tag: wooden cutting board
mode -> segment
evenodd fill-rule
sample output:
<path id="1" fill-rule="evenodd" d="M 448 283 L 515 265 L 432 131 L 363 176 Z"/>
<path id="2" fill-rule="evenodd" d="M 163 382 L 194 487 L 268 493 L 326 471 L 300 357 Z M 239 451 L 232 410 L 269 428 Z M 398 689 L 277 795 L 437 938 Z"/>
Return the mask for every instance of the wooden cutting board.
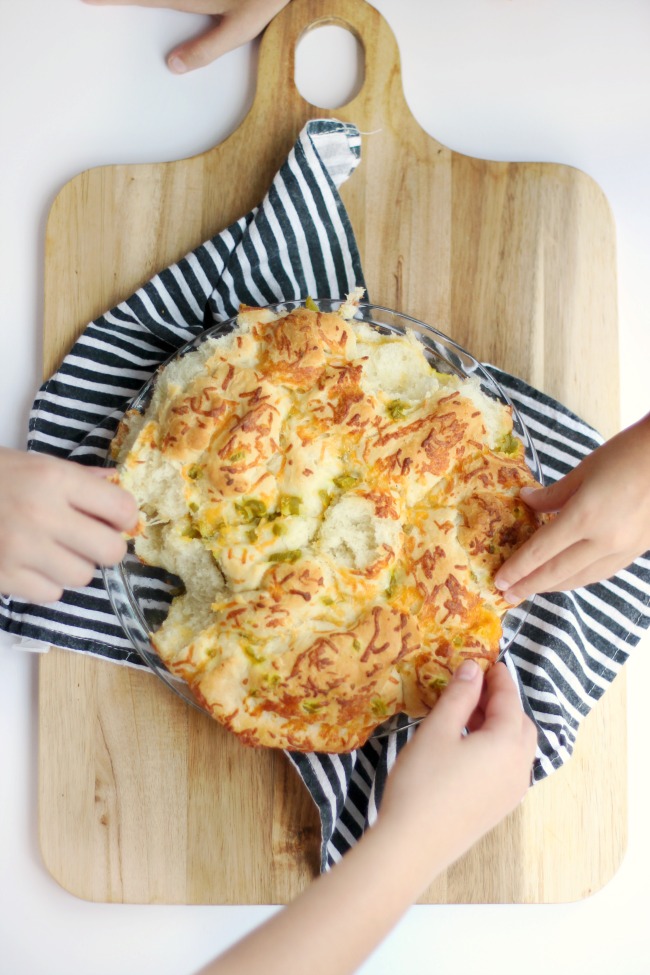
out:
<path id="1" fill-rule="evenodd" d="M 67 184 L 56 198 L 47 225 L 45 284 L 45 375 L 51 374 L 87 322 L 132 293 L 143 282 L 259 203 L 307 118 L 332 115 L 354 123 L 365 133 L 361 165 L 341 191 L 353 224 L 372 300 L 433 323 L 478 356 L 523 377 L 568 405 L 609 436 L 618 424 L 617 316 L 614 231 L 609 207 L 600 189 L 585 174 L 563 165 L 490 162 L 453 153 L 419 128 L 404 101 L 396 41 L 382 17 L 363 0 L 293 0 L 268 28 L 260 49 L 258 88 L 253 107 L 237 131 L 221 145 L 199 156 L 171 163 L 110 166 L 83 173 Z M 40 662 L 39 815 L 42 853 L 47 867 L 60 884 L 83 899 L 133 903 L 283 903 L 294 897 L 317 871 L 319 826 L 311 800 L 283 754 L 248 750 L 209 719 L 183 704 L 151 675 L 68 652 L 52 650 Z M 555 902 L 583 898 L 606 883 L 621 862 L 626 840 L 626 735 L 624 678 L 620 677 L 583 726 L 573 762 L 533 790 L 519 809 L 428 889 L 423 903 Z M 344 26 L 357 36 L 365 53 L 365 80 L 358 97 L 333 113 L 306 103 L 294 85 L 294 53 L 305 30 L 328 22 Z"/>

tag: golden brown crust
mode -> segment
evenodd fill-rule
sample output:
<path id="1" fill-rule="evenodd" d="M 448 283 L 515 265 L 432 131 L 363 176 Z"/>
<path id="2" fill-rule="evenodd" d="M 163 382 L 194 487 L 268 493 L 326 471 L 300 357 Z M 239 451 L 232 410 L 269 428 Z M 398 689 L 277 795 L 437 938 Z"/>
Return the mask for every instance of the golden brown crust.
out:
<path id="1" fill-rule="evenodd" d="M 349 327 L 338 314 L 314 312 L 301 307 L 285 316 L 270 330 L 263 330 L 260 334 L 265 346 L 260 361 L 261 368 L 265 376 L 272 382 L 281 384 L 291 388 L 309 389 L 317 382 L 329 355 L 333 353 L 344 354 L 349 335 Z"/>
<path id="2" fill-rule="evenodd" d="M 520 487 L 533 482 L 507 408 L 486 401 L 476 386 L 430 372 L 416 343 L 390 337 L 389 357 L 396 350 L 415 366 L 421 391 L 411 398 L 408 375 L 387 378 L 403 393 L 389 395 L 371 373 L 382 338 L 338 316 L 299 309 L 276 320 L 263 310 L 246 308 L 230 345 L 217 343 L 201 369 L 185 382 L 169 382 L 167 397 L 147 419 L 119 466 L 124 484 L 137 482 L 147 541 L 163 520 L 175 526 L 175 553 L 184 538 L 214 559 L 225 585 L 213 594 L 209 620 L 192 629 L 191 612 L 176 633 L 170 621 L 152 638 L 168 668 L 186 680 L 207 710 L 247 744 L 341 753 L 360 746 L 385 719 L 400 711 L 417 718 L 431 708 L 453 672 L 469 656 L 485 670 L 497 659 L 505 603 L 492 582 L 497 567 L 536 529 L 539 520 L 518 499 Z M 190 571 L 184 578 L 190 599 L 193 585 Z M 174 572 L 175 565 L 163 554 L 159 560 Z"/>

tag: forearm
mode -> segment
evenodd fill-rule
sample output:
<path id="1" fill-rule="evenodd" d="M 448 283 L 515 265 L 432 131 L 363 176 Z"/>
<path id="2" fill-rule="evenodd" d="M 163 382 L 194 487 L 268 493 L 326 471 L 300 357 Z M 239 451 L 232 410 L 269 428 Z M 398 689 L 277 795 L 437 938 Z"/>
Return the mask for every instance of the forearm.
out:
<path id="1" fill-rule="evenodd" d="M 485 688 L 478 665 L 468 660 L 458 670 L 431 714 L 425 718 L 412 741 L 403 749 L 385 787 L 379 821 L 330 873 L 318 879 L 293 903 L 201 971 L 200 975 L 240 975 L 259 970 L 268 975 L 346 975 L 355 971 L 434 878 L 521 801 L 527 789 L 537 738 L 534 725 L 521 710 L 517 690 L 503 664 L 497 664 L 485 677 Z M 472 723 L 475 729 L 467 736 L 461 732 Z"/>
<path id="2" fill-rule="evenodd" d="M 412 840 L 405 843 L 399 835 L 378 826 L 368 832 L 334 869 L 314 882 L 305 892 L 278 914 L 205 968 L 199 975 L 242 975 L 246 972 L 263 971 L 267 975 L 290 975 L 307 971 L 312 975 L 345 975 L 354 971 L 383 939 L 431 880 L 448 862 L 443 849 L 424 858 L 414 853 Z"/>

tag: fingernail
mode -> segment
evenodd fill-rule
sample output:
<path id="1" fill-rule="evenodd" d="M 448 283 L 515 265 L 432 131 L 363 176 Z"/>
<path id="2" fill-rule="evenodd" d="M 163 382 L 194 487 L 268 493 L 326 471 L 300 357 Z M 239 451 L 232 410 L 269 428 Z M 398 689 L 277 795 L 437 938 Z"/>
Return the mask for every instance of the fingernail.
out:
<path id="1" fill-rule="evenodd" d="M 508 589 L 509 583 L 503 579 L 496 576 L 494 582 L 494 584 L 497 589 L 502 591 Z"/>
<path id="2" fill-rule="evenodd" d="M 520 491 L 520 497 L 525 498 L 535 493 L 538 489 L 533 487 L 527 486 L 529 487 L 522 487 Z"/>
<path id="3" fill-rule="evenodd" d="M 476 661 L 472 659 L 466 659 L 454 673 L 454 678 L 459 680 L 470 681 L 476 677 L 480 669 Z"/>
<path id="4" fill-rule="evenodd" d="M 169 68 L 175 73 L 181 74 L 186 72 L 188 70 L 187 66 L 183 60 L 177 55 L 174 55 L 169 58 L 167 63 Z"/>
<path id="5" fill-rule="evenodd" d="M 502 598 L 511 605 L 514 605 L 522 601 L 527 597 L 518 595 L 512 590 L 507 590 L 502 593 Z"/>

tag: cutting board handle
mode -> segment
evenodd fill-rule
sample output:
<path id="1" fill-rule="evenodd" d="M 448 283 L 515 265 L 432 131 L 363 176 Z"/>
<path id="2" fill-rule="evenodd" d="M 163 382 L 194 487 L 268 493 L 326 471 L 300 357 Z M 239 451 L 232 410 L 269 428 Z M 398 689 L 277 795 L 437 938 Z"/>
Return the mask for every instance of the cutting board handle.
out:
<path id="1" fill-rule="evenodd" d="M 312 115 L 344 117 L 365 129 L 383 124 L 386 104 L 403 119 L 405 113 L 410 116 L 403 94 L 399 50 L 393 33 L 377 10 L 364 0 L 292 0 L 271 23 L 263 36 L 260 52 L 256 99 L 268 103 L 270 124 L 279 116 L 295 114 L 297 108 Z M 364 79 L 360 91 L 341 109 L 324 109 L 307 102 L 297 89 L 295 78 L 295 57 L 297 44 L 308 31 L 327 25 L 335 25 L 350 31 L 362 47 L 364 62 Z"/>

